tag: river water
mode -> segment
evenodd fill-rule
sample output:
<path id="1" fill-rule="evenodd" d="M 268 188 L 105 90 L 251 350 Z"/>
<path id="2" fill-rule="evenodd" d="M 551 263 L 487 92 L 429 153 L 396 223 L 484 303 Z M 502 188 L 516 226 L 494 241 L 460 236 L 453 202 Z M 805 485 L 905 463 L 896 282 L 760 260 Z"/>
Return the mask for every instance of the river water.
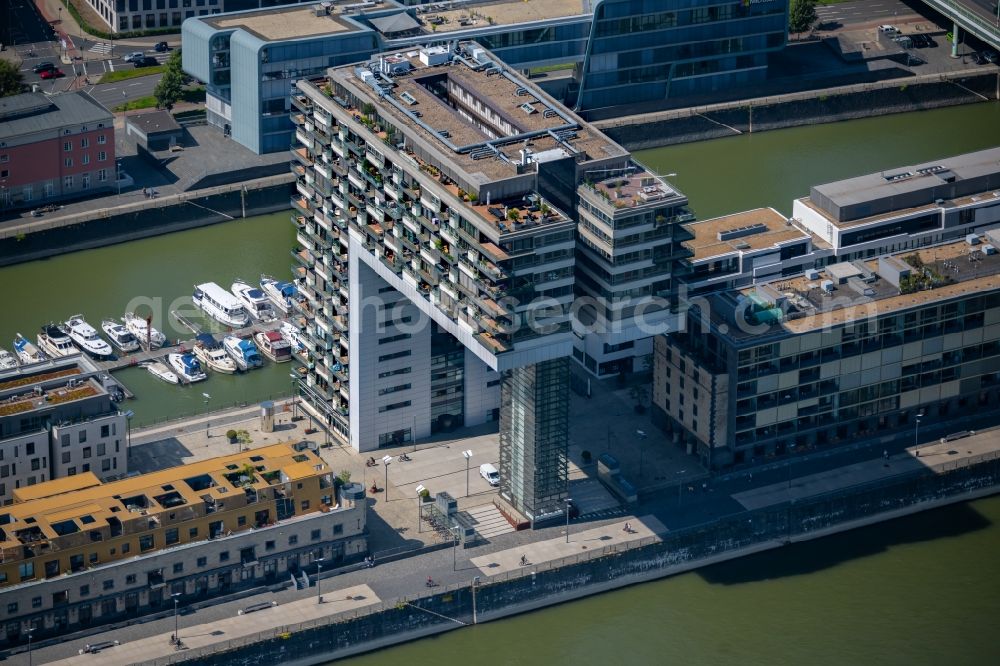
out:
<path id="1" fill-rule="evenodd" d="M 996 664 L 1000 651 L 996 622 L 1000 614 L 1000 498 L 990 498 L 723 564 L 696 572 L 377 652 L 353 660 L 357 665 L 538 664 L 549 666 L 592 664 L 782 663 L 801 664 Z M 670 180 L 689 196 L 700 220 L 763 205 L 789 214 L 793 197 L 805 196 L 814 184 L 1000 144 L 1000 106 L 992 103 L 777 131 L 641 152 L 637 157 L 658 172 L 679 174 Z M 15 332 L 34 335 L 41 323 L 83 312 L 96 327 L 104 316 L 120 317 L 133 298 L 150 299 L 157 326 L 175 338 L 187 333 L 170 325 L 169 309 L 183 305 L 195 283 L 213 280 L 227 287 L 235 276 L 254 281 L 261 272 L 287 277 L 295 232 L 286 213 L 252 218 L 0 269 L 0 346 L 8 347 Z M 161 384 L 138 368 L 118 374 L 139 397 L 131 403 L 137 425 L 289 392 L 288 365 L 270 365 L 243 377 L 212 376 L 207 382 L 185 389 Z"/>

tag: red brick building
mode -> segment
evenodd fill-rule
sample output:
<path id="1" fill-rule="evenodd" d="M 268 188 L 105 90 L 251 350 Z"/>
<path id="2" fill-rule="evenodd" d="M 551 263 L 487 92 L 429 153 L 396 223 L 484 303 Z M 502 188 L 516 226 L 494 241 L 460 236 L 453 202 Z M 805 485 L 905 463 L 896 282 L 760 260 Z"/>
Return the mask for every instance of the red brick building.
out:
<path id="1" fill-rule="evenodd" d="M 112 113 L 84 92 L 68 92 L 50 96 L 39 93 L 28 93 L 0 99 L 0 209 L 35 207 L 61 199 L 78 198 L 112 189 L 115 184 L 115 139 Z"/>

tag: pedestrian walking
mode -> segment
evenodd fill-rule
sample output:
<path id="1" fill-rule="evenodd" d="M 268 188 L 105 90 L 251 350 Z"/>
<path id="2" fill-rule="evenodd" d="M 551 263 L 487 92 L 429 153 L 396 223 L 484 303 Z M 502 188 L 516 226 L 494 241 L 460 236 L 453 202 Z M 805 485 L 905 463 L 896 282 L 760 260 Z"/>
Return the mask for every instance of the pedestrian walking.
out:
<path id="1" fill-rule="evenodd" d="M 623 531 L 627 533 L 631 533 L 632 530 L 629 522 L 626 522 L 624 526 Z"/>

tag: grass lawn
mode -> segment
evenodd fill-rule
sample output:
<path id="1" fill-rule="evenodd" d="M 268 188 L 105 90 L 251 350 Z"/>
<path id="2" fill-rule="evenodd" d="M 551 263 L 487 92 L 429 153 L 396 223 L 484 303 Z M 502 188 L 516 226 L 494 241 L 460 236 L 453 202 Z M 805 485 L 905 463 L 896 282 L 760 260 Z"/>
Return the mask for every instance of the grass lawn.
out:
<path id="1" fill-rule="evenodd" d="M 128 102 L 114 107 L 112 112 L 120 112 L 140 109 L 155 108 L 157 103 L 155 96 L 150 95 L 132 100 Z M 183 89 L 182 94 L 181 101 L 193 103 L 205 103 L 205 88 L 201 86 L 191 89 Z"/>
<path id="2" fill-rule="evenodd" d="M 111 72 L 107 72 L 103 74 L 100 80 L 101 83 L 107 83 L 153 75 L 160 74 L 165 71 L 165 66 L 160 65 L 156 66 L 135 69 L 118 70 Z"/>
<path id="3" fill-rule="evenodd" d="M 570 69 L 574 68 L 574 63 L 560 63 L 558 64 L 548 65 L 530 69 L 529 73 L 533 75 L 549 72 Z"/>

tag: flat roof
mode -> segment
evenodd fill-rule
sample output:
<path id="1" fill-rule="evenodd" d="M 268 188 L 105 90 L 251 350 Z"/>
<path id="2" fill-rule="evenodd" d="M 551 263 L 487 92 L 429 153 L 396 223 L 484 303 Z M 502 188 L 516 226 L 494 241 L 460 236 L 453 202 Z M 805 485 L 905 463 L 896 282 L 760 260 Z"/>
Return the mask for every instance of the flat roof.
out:
<path id="1" fill-rule="evenodd" d="M 440 65 L 425 65 L 420 61 L 421 48 L 382 54 L 371 61 L 377 64 L 382 56 L 398 64 L 392 77 L 380 79 L 382 95 L 356 74 L 357 64 L 328 70 L 331 82 L 348 89 L 353 95 L 377 107 L 380 113 L 396 126 L 414 134 L 443 153 L 450 163 L 464 172 L 470 182 L 486 183 L 517 175 L 522 149 L 538 161 L 583 154 L 587 159 L 626 156 L 626 151 L 505 66 L 500 65 L 484 50 L 484 63 L 473 62 L 471 52 L 481 48 L 472 43 L 464 43 L 465 58 L 453 58 L 449 54 Z M 445 103 L 437 94 L 448 88 L 458 89 L 490 112 L 495 130 L 490 134 L 458 112 L 451 103 Z M 366 66 L 360 71 L 372 74 Z M 356 115 L 360 111 L 349 108 Z"/>
<path id="2" fill-rule="evenodd" d="M 180 126 L 169 111 L 163 110 L 133 115 L 127 117 L 126 122 L 147 135 L 159 132 L 174 132 L 182 130 Z"/>
<path id="3" fill-rule="evenodd" d="M 975 293 L 1000 289 L 1000 254 L 987 255 L 980 250 L 984 245 L 971 246 L 963 239 L 945 244 L 900 252 L 890 256 L 905 262 L 908 257 L 918 256 L 923 265 L 941 277 L 944 283 L 937 287 L 904 294 L 882 277 L 863 282 L 848 265 L 832 271 L 826 268 L 830 275 L 852 274 L 847 283 L 835 285 L 831 294 L 824 293 L 822 283 L 828 279 L 827 274 L 811 280 L 803 276 L 782 279 L 767 285 L 787 298 L 798 313 L 786 317 L 780 325 L 791 332 L 799 333 L 960 297 Z M 852 262 L 863 267 L 867 270 L 856 273 L 878 274 L 878 257 L 867 261 Z M 752 287 L 742 290 L 743 295 L 748 295 L 756 289 Z"/>
<path id="4" fill-rule="evenodd" d="M 82 473 L 57 479 L 42 483 L 15 489 L 13 494 L 14 502 L 24 502 L 76 491 L 101 485 L 101 480 L 92 472 L 88 471 Z"/>
<path id="5" fill-rule="evenodd" d="M 593 184 L 592 189 L 600 195 L 612 210 L 623 210 L 650 205 L 658 206 L 670 203 L 676 203 L 684 197 L 661 177 L 633 164 L 634 171 L 626 174 L 602 180 Z"/>
<path id="6" fill-rule="evenodd" d="M 775 248 L 784 243 L 792 241 L 809 239 L 810 235 L 789 223 L 786 217 L 771 208 L 760 208 L 692 223 L 685 224 L 684 228 L 693 233 L 694 237 L 681 243 L 695 254 L 689 261 L 695 262 L 738 252 L 744 252 Z M 746 234 L 727 238 L 728 234 L 737 234 L 740 229 L 748 230 Z"/>
<path id="7" fill-rule="evenodd" d="M 344 21 L 339 14 L 323 15 L 317 16 L 314 7 L 317 3 L 304 5 L 280 6 L 269 9 L 228 14 L 222 14 L 217 17 L 201 17 L 205 22 L 218 29 L 242 29 L 265 41 L 277 41 L 359 30 L 358 26 Z M 393 6 L 379 1 L 371 10 L 386 8 Z"/>
<path id="8" fill-rule="evenodd" d="M 425 32 L 433 32 L 437 33 L 488 27 L 492 25 L 509 25 L 572 16 L 589 16 L 590 11 L 582 0 L 500 0 L 466 4 L 454 9 L 434 10 L 435 5 L 428 6 L 425 13 L 420 12 L 417 16 L 425 22 Z M 436 6 L 447 6 L 452 3 L 440 3 Z"/>

